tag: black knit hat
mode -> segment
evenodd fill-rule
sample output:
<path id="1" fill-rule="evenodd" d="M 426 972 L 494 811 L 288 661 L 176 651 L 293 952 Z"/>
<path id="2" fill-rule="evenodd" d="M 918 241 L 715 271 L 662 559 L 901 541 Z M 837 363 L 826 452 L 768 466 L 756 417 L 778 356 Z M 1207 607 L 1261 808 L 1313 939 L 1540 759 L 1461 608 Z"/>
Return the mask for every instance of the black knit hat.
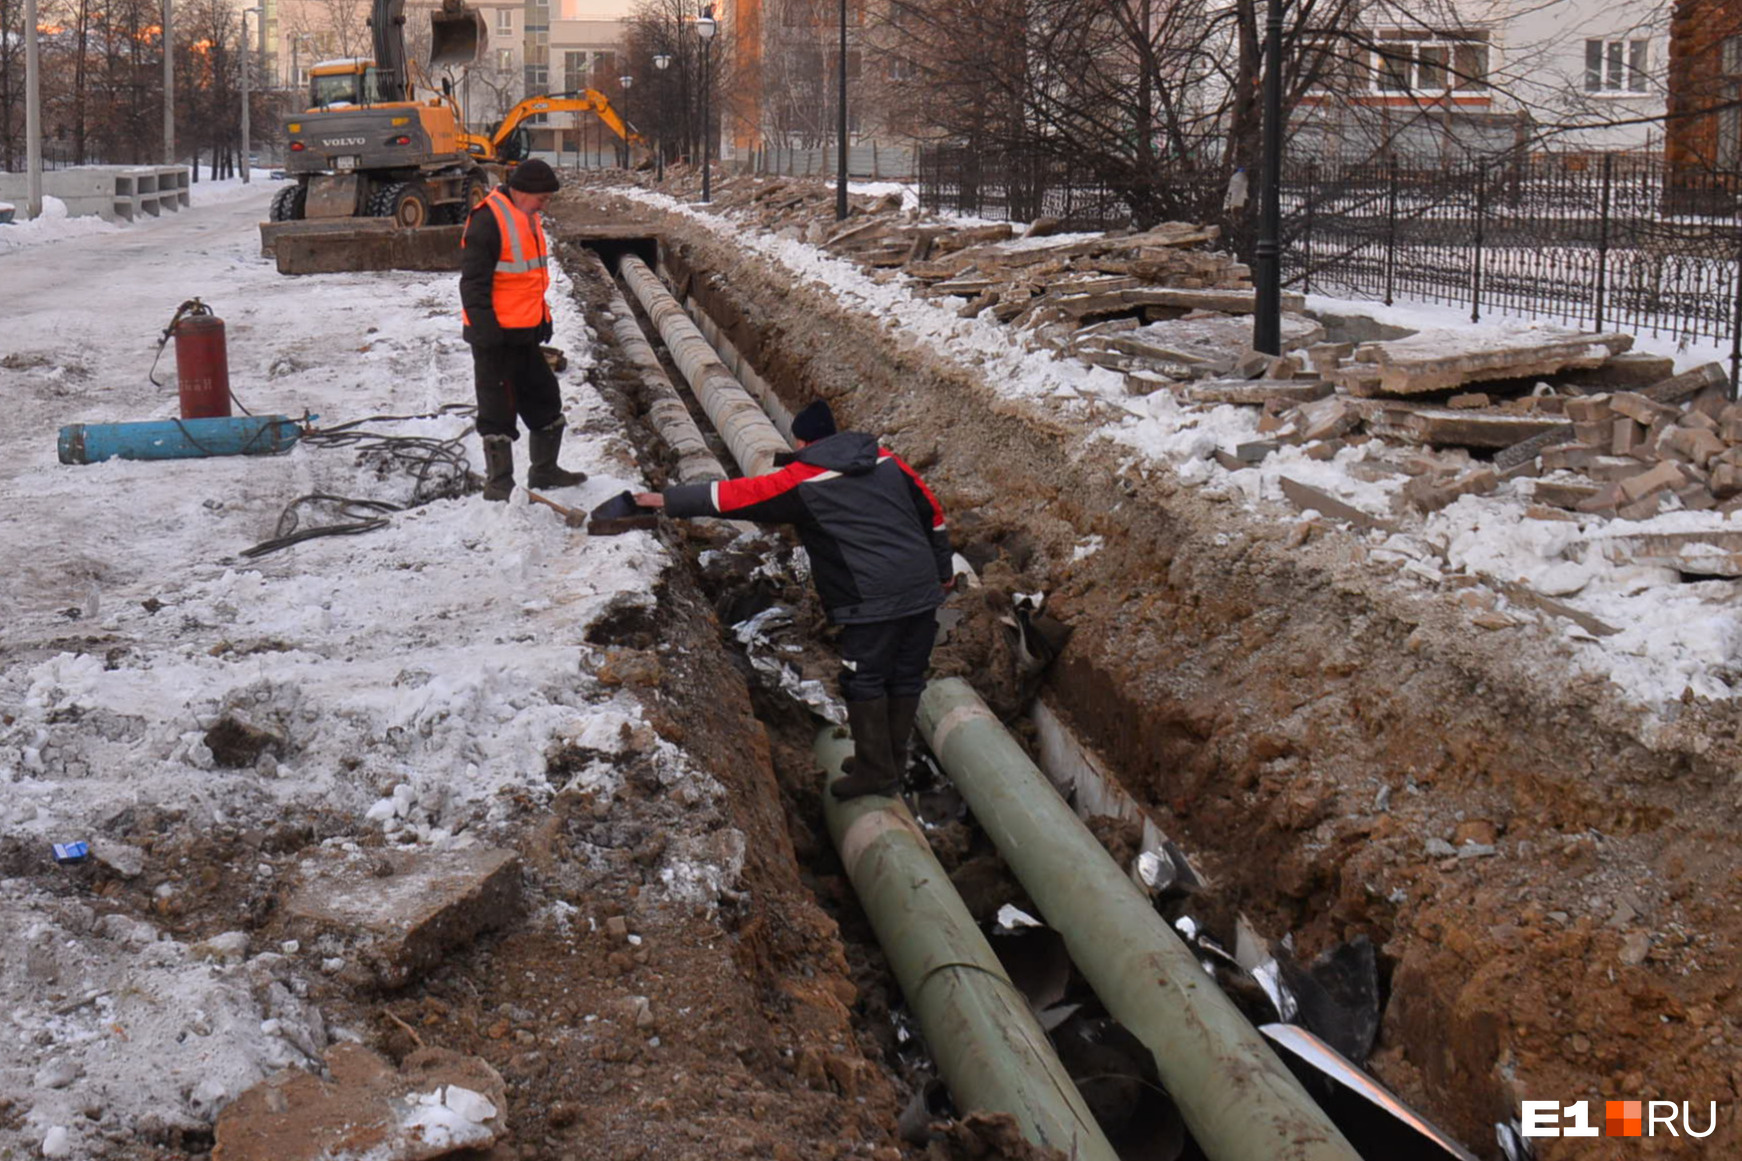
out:
<path id="1" fill-rule="evenodd" d="M 507 183 L 510 189 L 526 193 L 537 194 L 554 193 L 560 189 L 560 182 L 551 167 L 544 160 L 533 158 L 522 162 L 514 169 Z"/>
<path id="2" fill-rule="evenodd" d="M 809 442 L 813 442 L 836 434 L 837 430 L 835 419 L 827 401 L 817 400 L 802 410 L 793 417 L 791 428 L 793 438 Z"/>

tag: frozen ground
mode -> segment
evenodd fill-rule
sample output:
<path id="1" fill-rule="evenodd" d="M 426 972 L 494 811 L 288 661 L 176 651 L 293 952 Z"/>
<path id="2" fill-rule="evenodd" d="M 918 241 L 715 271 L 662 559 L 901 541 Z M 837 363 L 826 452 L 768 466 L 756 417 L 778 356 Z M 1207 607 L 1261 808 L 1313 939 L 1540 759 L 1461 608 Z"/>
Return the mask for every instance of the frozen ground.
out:
<path id="1" fill-rule="evenodd" d="M 199 295 L 226 321 L 232 390 L 253 413 L 316 414 L 323 426 L 378 416 L 428 415 L 472 399 L 470 356 L 460 339 L 456 277 L 391 272 L 287 279 L 259 254 L 256 226 L 277 183 L 200 183 L 190 210 L 128 227 L 54 216 L 0 231 L 0 384 L 10 420 L 0 432 L 0 603 L 0 930 L 0 1155 L 101 1155 L 141 1125 L 208 1124 L 214 1110 L 275 1067 L 319 1053 L 331 1031 L 298 995 L 297 964 L 277 949 L 191 948 L 144 919 L 99 915 L 57 877 L 50 844 L 91 839 L 121 872 L 157 856 L 114 839 L 146 812 L 195 835 L 245 832 L 318 810 L 429 848 L 491 840 L 514 811 L 549 798 L 545 755 L 566 740 L 600 756 L 575 777 L 612 793 L 610 756 L 633 742 L 676 778 L 687 759 L 644 727 L 635 701 L 595 681 L 587 627 L 614 611 L 648 604 L 666 556 L 647 532 L 591 541 L 521 494 L 505 507 L 471 496 L 418 506 L 368 535 L 320 538 L 252 560 L 240 552 L 273 536 L 283 507 L 311 492 L 405 501 L 410 477 L 352 449 L 301 445 L 285 456 L 61 465 L 55 448 L 61 425 L 170 418 L 178 414 L 170 349 L 154 387 L 147 377 L 160 333 L 181 301 Z M 589 383 L 593 338 L 560 285 L 552 294 L 557 344 L 568 350 L 566 463 L 593 478 L 553 498 L 586 508 L 640 479 L 606 406 Z M 278 742 L 247 768 L 222 768 L 204 732 L 224 716 L 274 734 Z M 450 414 L 363 424 L 381 434 L 460 438 L 474 466 L 482 461 L 466 417 Z M 223 869 L 246 881 L 273 875 L 266 862 Z M 157 893 L 168 915 L 177 889 L 173 871 Z"/>
<path id="2" fill-rule="evenodd" d="M 1408 520 L 1398 534 L 1367 533 L 1370 560 L 1395 572 L 1399 586 L 1438 588 L 1449 574 L 1465 573 L 1497 588 L 1519 583 L 1594 615 L 1621 632 L 1598 639 L 1566 619 L 1544 617 L 1496 592 L 1498 607 L 1521 621 L 1541 620 L 1547 631 L 1562 637 L 1576 669 L 1607 677 L 1651 715 L 1669 711 L 1684 693 L 1726 699 L 1742 694 L 1742 621 L 1731 580 L 1680 583 L 1675 570 L 1626 564 L 1624 554 L 1605 551 L 1619 538 L 1662 532 L 1742 531 L 1742 513 L 1668 511 L 1646 522 L 1582 516 L 1576 523 L 1528 518 L 1531 481 L 1521 479 L 1486 497 L 1468 496 L 1425 519 Z M 1134 463 L 1167 468 L 1186 486 L 1218 491 L 1253 508 L 1262 502 L 1281 519 L 1298 520 L 1280 489 L 1284 476 L 1326 491 L 1361 509 L 1387 515 L 1404 478 L 1368 483 L 1349 469 L 1379 451 L 1378 442 L 1344 449 L 1330 462 L 1311 461 L 1300 447 L 1287 447 L 1252 468 L 1230 473 L 1212 455 L 1256 438 L 1256 409 L 1185 405 L 1163 390 L 1143 398 L 1127 395 L 1122 375 L 1035 347 L 987 314 L 959 319 L 954 306 L 923 297 L 902 280 L 880 277 L 816 247 L 659 193 L 625 188 L 624 195 L 695 220 L 781 263 L 797 278 L 826 287 L 839 299 L 881 319 L 892 332 L 979 369 L 988 385 L 1011 398 L 1097 422 L 1100 437 L 1130 449 Z M 1309 308 L 1362 311 L 1387 322 L 1430 330 L 1468 330 L 1467 314 L 1454 308 L 1357 303 L 1314 296 Z M 1644 336 L 1635 348 L 1673 355 L 1679 370 L 1728 356 L 1714 344 L 1689 345 Z M 1482 328 L 1498 333 L 1563 330 L 1550 324 L 1505 317 L 1483 319 Z M 1012 241 L 1011 248 L 1032 248 L 1072 241 L 1074 237 Z"/>

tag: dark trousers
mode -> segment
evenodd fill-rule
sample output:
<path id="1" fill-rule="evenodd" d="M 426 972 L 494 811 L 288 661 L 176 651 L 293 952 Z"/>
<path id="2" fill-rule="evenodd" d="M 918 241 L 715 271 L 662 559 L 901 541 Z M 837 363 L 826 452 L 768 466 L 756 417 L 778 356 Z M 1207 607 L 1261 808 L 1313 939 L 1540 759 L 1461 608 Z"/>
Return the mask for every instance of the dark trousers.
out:
<path id="1" fill-rule="evenodd" d="M 547 363 L 537 343 L 523 345 L 473 346 L 477 411 L 476 427 L 480 436 L 498 435 L 517 438 L 516 414 L 531 431 L 545 428 L 562 414 L 560 386 L 556 376 Z"/>
<path id="2" fill-rule="evenodd" d="M 867 701 L 887 697 L 917 697 L 923 692 L 936 630 L 936 610 L 928 611 L 900 619 L 842 625 L 840 637 L 842 668 L 840 682 L 843 699 L 849 702 Z"/>

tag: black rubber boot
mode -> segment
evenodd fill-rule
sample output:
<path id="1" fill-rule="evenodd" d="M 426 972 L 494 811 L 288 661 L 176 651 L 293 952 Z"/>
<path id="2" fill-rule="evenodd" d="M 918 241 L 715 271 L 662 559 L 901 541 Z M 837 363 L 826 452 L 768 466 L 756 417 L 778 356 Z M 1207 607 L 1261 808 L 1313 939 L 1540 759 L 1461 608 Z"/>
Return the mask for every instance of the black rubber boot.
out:
<path id="1" fill-rule="evenodd" d="M 485 460 L 485 477 L 484 500 L 496 502 L 506 502 L 512 496 L 514 484 L 513 439 L 500 435 L 489 435 L 482 438 Z"/>
<path id="2" fill-rule="evenodd" d="M 903 697 L 890 697 L 888 709 L 890 745 L 893 768 L 898 778 L 906 773 L 909 760 L 909 746 L 921 699 L 916 696 Z"/>
<path id="3" fill-rule="evenodd" d="M 553 423 L 529 433 L 529 459 L 528 488 L 557 488 L 577 486 L 587 480 L 585 472 L 563 470 L 557 463 L 563 439 L 565 420 L 560 417 Z"/>
<path id="4" fill-rule="evenodd" d="M 855 747 L 850 774 L 832 783 L 829 790 L 837 800 L 846 800 L 873 794 L 894 796 L 899 790 L 898 774 L 892 764 L 889 729 L 889 699 L 847 702 L 848 723 Z"/>

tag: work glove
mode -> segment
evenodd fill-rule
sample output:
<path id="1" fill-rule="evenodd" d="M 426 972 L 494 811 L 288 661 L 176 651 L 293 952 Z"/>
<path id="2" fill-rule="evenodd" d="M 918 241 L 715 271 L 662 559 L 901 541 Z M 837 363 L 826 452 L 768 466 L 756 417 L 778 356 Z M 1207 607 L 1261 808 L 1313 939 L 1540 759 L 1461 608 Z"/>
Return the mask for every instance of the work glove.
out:
<path id="1" fill-rule="evenodd" d="M 553 338 L 554 332 L 552 321 L 547 318 L 541 322 L 537 330 L 536 342 L 542 344 L 548 342 Z"/>
<path id="2" fill-rule="evenodd" d="M 498 346 L 502 344 L 503 334 L 492 309 L 482 309 L 469 312 L 470 317 L 467 327 L 467 341 L 476 346 Z"/>

